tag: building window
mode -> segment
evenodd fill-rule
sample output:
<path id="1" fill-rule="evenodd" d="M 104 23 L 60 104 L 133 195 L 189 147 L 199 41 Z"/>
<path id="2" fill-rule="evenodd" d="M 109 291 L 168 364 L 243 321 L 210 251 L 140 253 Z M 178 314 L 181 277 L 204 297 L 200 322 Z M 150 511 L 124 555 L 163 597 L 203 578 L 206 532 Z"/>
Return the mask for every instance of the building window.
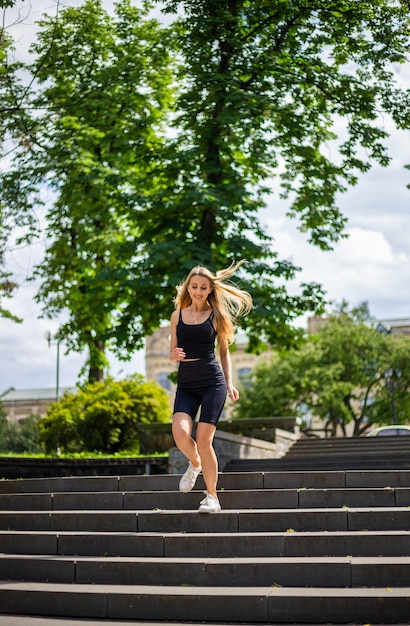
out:
<path id="1" fill-rule="evenodd" d="M 238 380 L 241 385 L 246 388 L 249 388 L 251 385 L 251 379 L 252 369 L 249 367 L 242 367 L 244 368 L 239 368 L 237 371 Z"/>
<path id="2" fill-rule="evenodd" d="M 166 390 L 169 391 L 171 390 L 171 382 L 169 378 L 169 373 L 167 372 L 160 372 L 157 376 L 156 378 L 159 385 Z"/>

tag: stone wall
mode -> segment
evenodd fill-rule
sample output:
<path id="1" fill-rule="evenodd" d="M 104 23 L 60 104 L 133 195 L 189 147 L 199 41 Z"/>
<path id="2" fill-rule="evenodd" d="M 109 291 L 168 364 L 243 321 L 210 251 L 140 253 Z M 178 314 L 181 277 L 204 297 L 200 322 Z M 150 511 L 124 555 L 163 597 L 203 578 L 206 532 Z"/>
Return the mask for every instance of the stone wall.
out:
<path id="1" fill-rule="evenodd" d="M 276 428 L 275 432 L 275 436 L 276 450 L 277 454 L 275 458 L 282 458 L 286 453 L 292 446 L 300 437 L 300 430 L 298 426 L 295 426 L 294 432 L 287 431 L 282 429 Z"/>
<path id="2" fill-rule="evenodd" d="M 277 444 L 250 437 L 234 435 L 234 434 L 221 431 L 217 431 L 214 440 L 214 447 L 218 460 L 219 470 L 222 471 L 226 464 L 233 459 L 262 458 L 277 458 Z M 180 474 L 184 472 L 187 466 L 187 458 L 175 447 L 169 451 L 169 458 L 168 473 L 173 474 Z"/>

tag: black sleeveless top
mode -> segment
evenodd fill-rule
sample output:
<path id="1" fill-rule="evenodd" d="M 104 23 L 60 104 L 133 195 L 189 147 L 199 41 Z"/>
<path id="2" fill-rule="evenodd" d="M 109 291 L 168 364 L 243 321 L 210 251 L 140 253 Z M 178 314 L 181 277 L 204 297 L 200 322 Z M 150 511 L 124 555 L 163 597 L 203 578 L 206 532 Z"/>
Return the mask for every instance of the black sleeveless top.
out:
<path id="1" fill-rule="evenodd" d="M 186 359 L 198 359 L 213 360 L 215 357 L 215 346 L 216 332 L 212 322 L 214 315 L 213 311 L 208 318 L 200 324 L 196 324 L 192 325 L 183 323 L 181 309 L 179 315 L 179 319 L 176 330 L 178 346 L 182 348 L 186 354 Z"/>

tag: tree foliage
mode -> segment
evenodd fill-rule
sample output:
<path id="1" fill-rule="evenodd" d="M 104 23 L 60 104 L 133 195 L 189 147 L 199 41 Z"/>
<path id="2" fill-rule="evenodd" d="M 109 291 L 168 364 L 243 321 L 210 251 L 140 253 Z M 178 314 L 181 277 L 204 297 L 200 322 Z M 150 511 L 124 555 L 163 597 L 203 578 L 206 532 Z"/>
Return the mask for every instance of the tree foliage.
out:
<path id="1" fill-rule="evenodd" d="M 3 26 L 0 26 L 0 151 L 1 151 L 8 136 L 10 127 L 15 127 L 15 98 L 17 95 L 15 91 L 17 64 L 8 65 L 8 57 L 14 48 L 10 37 Z M 11 219 L 7 212 L 5 204 L 0 193 L 0 318 L 5 318 L 12 319 L 17 322 L 22 321 L 6 309 L 2 304 L 5 299 L 10 299 L 17 286 L 16 282 L 12 279 L 12 273 L 8 271 L 5 261 L 5 252 L 10 235 L 16 223 Z M 6 2 L 0 5 L 4 7 L 11 6 L 11 3 Z"/>
<path id="2" fill-rule="evenodd" d="M 346 220 L 337 205 L 338 197 L 374 162 L 387 166 L 389 159 L 383 144 L 387 134 L 379 120 L 381 112 L 390 114 L 401 129 L 410 127 L 408 93 L 402 92 L 394 80 L 394 67 L 409 60 L 409 9 L 400 1 L 329 0 L 288 2 L 284 0 L 167 0 L 137 9 L 127 0 L 119 0 L 113 17 L 104 12 L 100 0 L 86 0 L 80 7 L 63 9 L 57 19 L 43 19 L 33 51 L 36 59 L 25 69 L 33 79 L 9 130 L 16 143 L 12 166 L 2 178 L 2 203 L 8 217 L 25 223 L 29 240 L 46 235 L 46 252 L 34 275 L 41 281 L 38 297 L 47 316 L 69 315 L 58 334 L 70 350 L 89 349 L 90 379 L 102 378 L 106 345 L 123 359 L 142 344 L 144 336 L 169 317 L 175 287 L 196 263 L 217 270 L 242 257 L 250 260 L 237 279 L 254 296 L 255 312 L 241 323 L 250 337 L 250 348 L 290 346 L 303 334 L 294 322 L 301 314 L 320 310 L 325 296 L 318 284 L 301 284 L 293 295 L 286 285 L 300 270 L 288 259 L 281 259 L 259 216 L 276 179 L 289 205 L 289 217 L 296 219 L 312 244 L 329 250 L 342 235 Z M 147 10 L 160 4 L 172 18 L 172 24 L 166 29 L 148 17 Z"/>
<path id="3" fill-rule="evenodd" d="M 65 394 L 59 401 L 53 404 L 40 425 L 40 438 L 47 453 L 55 453 L 58 449 L 61 453 L 84 452 L 103 452 L 112 454 L 121 451 L 139 452 L 138 423 L 167 422 L 170 418 L 169 400 L 165 391 L 154 382 L 145 381 L 140 375 L 121 381 L 106 380 L 90 383 L 76 393 Z"/>
<path id="4" fill-rule="evenodd" d="M 0 441 L 3 440 L 5 431 L 7 427 L 7 415 L 3 408 L 1 401 L 0 403 Z"/>
<path id="5" fill-rule="evenodd" d="M 297 218 L 313 244 L 328 250 L 342 235 L 346 220 L 337 207 L 338 196 L 376 161 L 385 166 L 389 160 L 382 143 L 387 134 L 377 120 L 380 110 L 388 110 L 400 124 L 408 126 L 408 97 L 396 88 L 391 64 L 408 60 L 408 10 L 399 2 L 347 2 L 267 1 L 166 0 L 166 11 L 179 14 L 174 29 L 177 45 L 183 59 L 175 125 L 177 136 L 170 146 L 168 177 L 172 182 L 157 199 L 148 238 L 147 276 L 159 267 L 165 285 L 198 261 L 215 269 L 240 256 L 251 260 L 242 281 L 252 294 L 256 303 L 254 314 L 244 321 L 253 348 L 263 337 L 273 346 L 284 344 L 292 335 L 291 319 L 316 307 L 321 294 L 314 285 L 301 285 L 300 295 L 291 296 L 283 284 L 297 275 L 297 268 L 288 260 L 279 259 L 272 240 L 258 220 L 258 210 L 265 206 L 275 177 L 279 179 L 284 197 L 290 201 L 289 217 Z M 159 217 L 163 205 L 172 211 L 167 221 Z M 176 228 L 180 234 L 176 242 L 172 236 Z"/>
<path id="6" fill-rule="evenodd" d="M 106 361 L 105 345 L 120 357 L 129 357 L 129 351 L 123 351 L 123 329 L 132 335 L 133 349 L 141 347 L 145 332 L 150 330 L 150 313 L 146 310 L 133 321 L 132 329 L 120 324 L 122 309 L 127 302 L 138 297 L 128 278 L 140 253 L 142 225 L 139 215 L 148 189 L 151 193 L 150 171 L 156 167 L 156 153 L 161 142 L 159 131 L 162 118 L 168 107 L 170 79 L 166 32 L 153 20 L 146 19 L 146 10 L 133 8 L 128 0 L 119 1 L 115 20 L 102 9 L 100 0 L 87 0 L 81 7 L 64 9 L 58 18 L 45 18 L 33 48 L 36 58 L 29 70 L 35 78 L 36 88 L 26 97 L 35 115 L 24 109 L 19 112 L 28 127 L 26 143 L 15 148 L 15 165 L 3 176 L 3 195 L 9 214 L 16 217 L 21 213 L 21 199 L 25 198 L 24 212 L 34 218 L 27 223 L 27 240 L 45 236 L 46 248 L 44 259 L 36 268 L 33 276 L 41 281 L 37 298 L 47 316 L 52 317 L 68 311 L 68 321 L 60 327 L 59 338 L 64 340 L 68 350 L 89 349 L 90 380 L 101 378 Z M 39 213 L 39 208 L 46 203 L 46 208 Z"/>
<path id="7" fill-rule="evenodd" d="M 40 415 L 33 414 L 29 415 L 23 422 L 11 422 L 7 420 L 7 414 L 2 409 L 0 404 L 0 452 L 13 453 L 41 453 L 42 449 L 39 438 L 39 423 L 41 419 Z"/>
<path id="8" fill-rule="evenodd" d="M 17 1 L 18 0 L 0 0 L 0 8 L 9 8 L 15 5 Z"/>
<path id="9" fill-rule="evenodd" d="M 410 349 L 410 338 L 402 335 L 384 335 L 372 324 L 366 303 L 349 311 L 344 303 L 339 310 L 330 315 L 317 334 L 309 337 L 304 346 L 274 355 L 270 362 L 264 363 L 255 369 L 255 378 L 251 387 L 242 391 L 240 402 L 235 411 L 237 417 L 265 416 L 299 414 L 302 418 L 306 412 L 322 419 L 334 436 L 341 431 L 345 434 L 347 424 L 353 423 L 353 435 L 360 435 L 372 424 L 387 424 L 393 422 L 392 399 L 396 404 L 396 418 L 400 424 L 409 421 L 410 399 L 409 395 L 410 373 L 409 361 Z M 394 399 L 392 395 L 391 379 L 387 378 L 390 372 L 394 375 Z"/>

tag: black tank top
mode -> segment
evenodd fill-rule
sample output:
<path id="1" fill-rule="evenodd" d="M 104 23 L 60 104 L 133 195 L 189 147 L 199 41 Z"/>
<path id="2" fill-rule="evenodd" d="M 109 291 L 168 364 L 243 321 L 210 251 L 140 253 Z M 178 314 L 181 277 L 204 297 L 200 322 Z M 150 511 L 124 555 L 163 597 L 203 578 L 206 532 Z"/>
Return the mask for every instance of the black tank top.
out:
<path id="1" fill-rule="evenodd" d="M 186 359 L 200 359 L 213 360 L 215 357 L 215 344 L 216 332 L 212 323 L 214 316 L 213 311 L 208 318 L 200 324 L 196 324 L 192 325 L 183 323 L 181 309 L 179 315 L 179 319 L 176 330 L 177 338 L 179 347 L 183 348 L 186 354 Z"/>

